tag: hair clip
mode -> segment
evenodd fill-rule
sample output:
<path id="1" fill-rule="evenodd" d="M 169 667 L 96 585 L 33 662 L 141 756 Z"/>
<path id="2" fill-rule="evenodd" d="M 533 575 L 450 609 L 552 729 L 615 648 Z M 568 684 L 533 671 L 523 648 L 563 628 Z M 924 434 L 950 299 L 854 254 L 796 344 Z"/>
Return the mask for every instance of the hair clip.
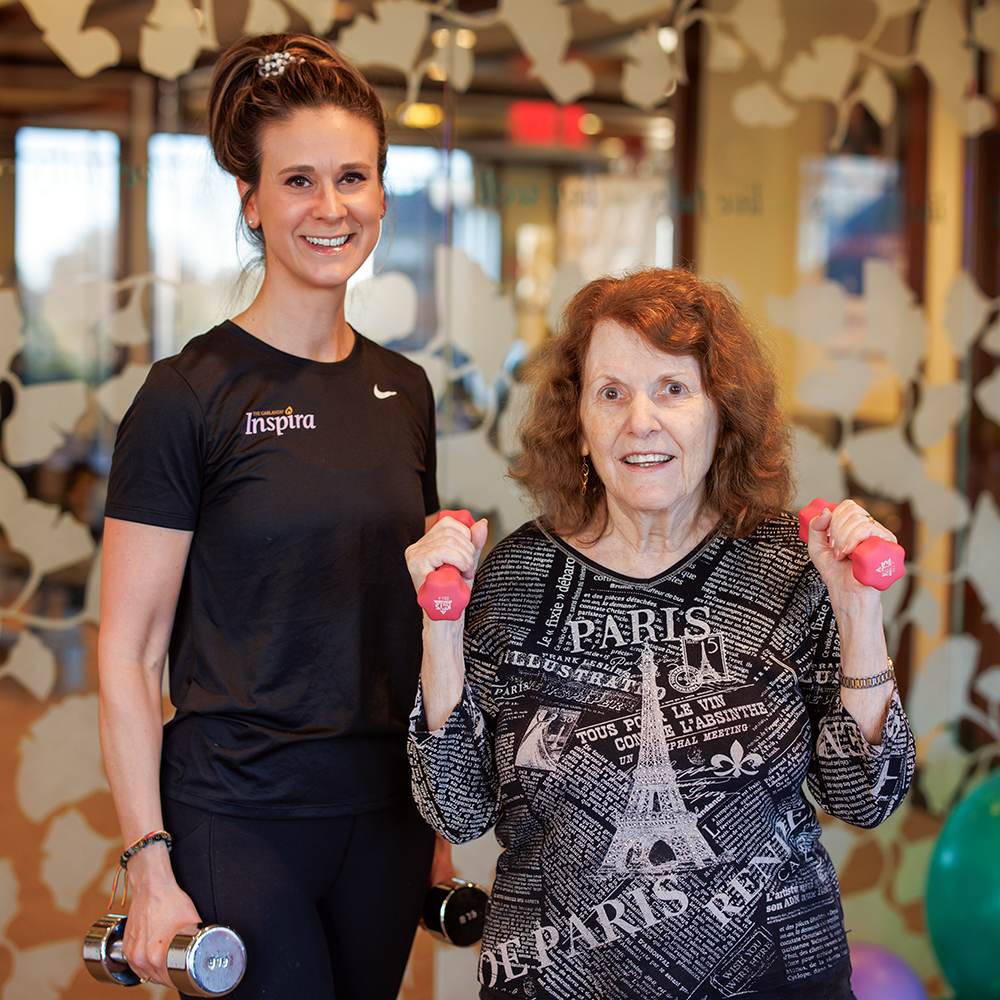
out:
<path id="1" fill-rule="evenodd" d="M 301 61 L 301 59 L 287 52 L 279 52 L 258 57 L 258 75 L 263 78 L 276 77 L 282 76 L 289 63 L 295 61 Z"/>

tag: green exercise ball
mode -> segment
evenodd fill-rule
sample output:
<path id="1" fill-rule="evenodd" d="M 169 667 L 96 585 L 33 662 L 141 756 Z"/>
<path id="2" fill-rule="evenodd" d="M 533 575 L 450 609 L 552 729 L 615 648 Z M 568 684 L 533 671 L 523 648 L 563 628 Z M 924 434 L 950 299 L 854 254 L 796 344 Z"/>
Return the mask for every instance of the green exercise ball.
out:
<path id="1" fill-rule="evenodd" d="M 940 965 L 950 985 L 961 1000 L 1000 1000 L 1000 770 L 995 770 L 958 805 L 942 829 L 931 857 L 926 896 L 926 914 L 931 940 Z"/>

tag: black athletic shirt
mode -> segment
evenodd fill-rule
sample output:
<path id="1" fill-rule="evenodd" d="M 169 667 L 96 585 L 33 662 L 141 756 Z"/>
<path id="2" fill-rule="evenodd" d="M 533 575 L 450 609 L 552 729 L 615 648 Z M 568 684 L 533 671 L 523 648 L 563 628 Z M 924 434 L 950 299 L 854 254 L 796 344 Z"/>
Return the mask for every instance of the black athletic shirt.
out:
<path id="1" fill-rule="evenodd" d="M 422 535 L 425 515 L 437 509 L 434 398 L 421 367 L 360 335 L 344 361 L 321 363 L 287 355 L 228 321 L 190 342 L 178 356 L 155 363 L 119 428 L 108 487 L 107 516 L 194 532 L 169 649 L 170 695 L 177 712 L 164 731 L 162 792 L 189 805 L 247 817 L 332 816 L 380 808 L 410 796 L 404 737 L 418 677 L 421 652 L 420 615 L 404 560 L 404 547 Z"/>

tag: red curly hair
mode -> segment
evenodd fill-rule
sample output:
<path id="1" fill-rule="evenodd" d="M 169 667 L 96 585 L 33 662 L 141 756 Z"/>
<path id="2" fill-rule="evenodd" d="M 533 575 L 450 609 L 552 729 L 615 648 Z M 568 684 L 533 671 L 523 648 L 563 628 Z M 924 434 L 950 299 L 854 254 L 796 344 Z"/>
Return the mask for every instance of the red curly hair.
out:
<path id="1" fill-rule="evenodd" d="M 580 412 L 582 376 L 594 326 L 601 321 L 612 321 L 633 331 L 654 348 L 665 353 L 692 357 L 698 362 L 706 391 L 718 411 L 719 430 L 715 454 L 706 478 L 703 509 L 718 517 L 718 532 L 730 537 L 745 537 L 763 521 L 787 508 L 793 496 L 790 429 L 779 408 L 776 371 L 744 309 L 721 285 L 705 281 L 683 269 L 648 269 L 593 280 L 577 293 L 566 306 L 559 335 L 546 343 L 528 372 L 533 390 L 521 431 L 521 449 L 509 474 L 534 500 L 541 518 L 560 534 L 573 535 L 588 531 L 600 539 L 609 525 L 605 486 L 591 465 L 587 492 L 580 489 L 582 427 Z"/>

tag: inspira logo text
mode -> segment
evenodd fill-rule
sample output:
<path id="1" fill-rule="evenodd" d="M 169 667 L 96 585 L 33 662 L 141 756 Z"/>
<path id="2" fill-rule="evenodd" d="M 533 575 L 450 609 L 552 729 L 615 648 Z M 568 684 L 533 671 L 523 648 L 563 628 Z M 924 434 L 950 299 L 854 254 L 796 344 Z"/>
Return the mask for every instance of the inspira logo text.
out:
<path id="1" fill-rule="evenodd" d="M 284 410 L 252 411 L 246 413 L 246 422 L 245 435 L 273 432 L 280 436 L 287 430 L 306 429 L 315 429 L 315 414 L 302 414 L 294 412 L 290 405 Z"/>

